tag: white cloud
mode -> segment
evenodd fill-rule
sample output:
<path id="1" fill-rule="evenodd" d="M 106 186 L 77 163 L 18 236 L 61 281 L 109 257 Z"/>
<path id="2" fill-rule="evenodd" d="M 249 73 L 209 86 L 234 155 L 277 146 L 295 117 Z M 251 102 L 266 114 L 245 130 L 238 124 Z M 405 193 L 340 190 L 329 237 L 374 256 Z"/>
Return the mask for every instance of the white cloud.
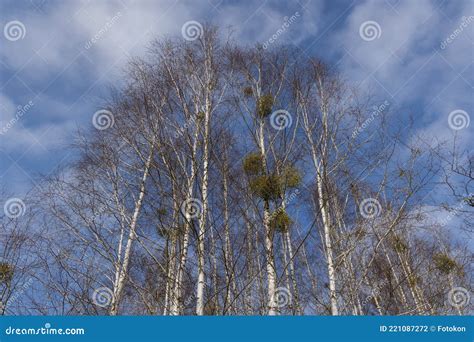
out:
<path id="1" fill-rule="evenodd" d="M 35 154 L 43 154 L 59 146 L 63 143 L 65 138 L 74 126 L 74 122 L 62 115 L 61 111 L 67 109 L 66 105 L 48 98 L 44 95 L 30 100 L 24 103 L 16 103 L 4 94 L 0 94 L 1 111 L 0 120 L 0 148 L 13 154 L 19 153 L 23 154 L 27 152 Z M 42 114 L 44 119 L 34 117 Z M 39 121 L 31 125 L 31 121 Z"/>
<path id="2" fill-rule="evenodd" d="M 341 19 L 332 27 L 333 22 L 324 19 L 328 9 L 323 1 L 312 1 L 301 5 L 267 2 L 227 3 L 216 1 L 213 8 L 212 2 L 140 1 L 124 0 L 120 1 L 61 1 L 52 6 L 44 6 L 43 11 L 15 12 L 5 20 L 22 20 L 27 30 L 26 39 L 10 42 L 2 38 L 1 61 L 28 87 L 37 92 L 49 87 L 47 94 L 41 93 L 30 112 L 4 136 L 0 138 L 1 148 L 9 150 L 31 149 L 38 153 L 56 146 L 65 137 L 71 134 L 77 124 L 89 123 L 93 105 L 83 99 L 95 94 L 97 88 L 117 81 L 129 56 L 141 56 L 145 54 L 147 45 L 152 38 L 172 35 L 180 37 L 182 25 L 189 20 L 197 20 L 204 24 L 205 18 L 224 29 L 232 26 L 235 39 L 245 44 L 267 41 L 282 25 L 285 17 L 291 17 L 297 10 L 301 15 L 278 39 L 277 44 L 311 42 L 324 33 L 320 42 L 315 42 L 314 50 L 319 55 L 318 44 L 328 37 L 331 45 L 329 51 L 348 52 L 340 65 L 345 78 L 355 82 L 367 79 L 364 85 L 374 89 L 382 99 L 387 99 L 394 106 L 418 103 L 418 132 L 431 137 L 448 137 L 452 134 L 446 120 L 450 111 L 460 108 L 467 111 L 474 121 L 474 109 L 472 105 L 472 69 L 462 70 L 472 63 L 472 43 L 474 23 L 444 50 L 436 52 L 440 42 L 458 27 L 462 17 L 472 15 L 469 1 L 444 4 L 428 0 L 400 1 L 391 6 L 389 1 L 376 1 L 356 2 L 345 20 Z M 25 102 L 27 98 L 13 98 L 10 91 L 8 96 L 0 95 L 2 121 L 7 122 L 15 116 L 16 106 Z M 369 20 L 376 21 L 382 30 L 380 38 L 365 42 L 359 35 L 360 24 Z M 472 136 L 473 122 L 469 130 L 461 132 L 468 139 Z M 95 41 L 88 50 L 84 47 L 93 37 Z M 456 20 L 448 20 L 443 11 L 449 11 L 449 17 Z M 409 112 L 394 113 L 403 116 Z M 366 79 L 373 71 L 373 77 Z M 71 107 L 76 100 L 79 104 Z M 334 52 L 324 51 L 330 55 Z"/>

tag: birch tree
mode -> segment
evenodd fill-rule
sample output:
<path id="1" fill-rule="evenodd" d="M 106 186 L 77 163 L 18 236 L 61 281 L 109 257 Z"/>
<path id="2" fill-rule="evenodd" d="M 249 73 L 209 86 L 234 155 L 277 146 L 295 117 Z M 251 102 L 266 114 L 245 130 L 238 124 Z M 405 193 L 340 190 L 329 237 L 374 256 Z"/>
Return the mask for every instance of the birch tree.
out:
<path id="1" fill-rule="evenodd" d="M 430 222 L 429 216 L 447 209 L 463 218 L 462 229 L 469 232 L 472 209 L 470 189 L 472 163 L 468 153 L 425 144 L 411 134 L 411 127 L 398 122 L 387 99 L 379 99 L 347 82 L 334 66 L 286 47 L 243 47 L 224 37 L 222 31 L 207 25 L 196 40 L 188 41 L 178 38 L 156 39 L 145 55 L 130 59 L 122 85 L 112 89 L 96 114 L 90 113 L 93 125 L 77 134 L 71 147 L 75 157 L 42 181 L 32 194 L 31 207 L 35 210 L 26 225 L 35 226 L 35 240 L 18 233 L 26 223 L 2 217 L 0 280 L 2 303 L 15 294 L 15 281 L 35 268 L 35 291 L 22 299 L 34 314 L 241 315 L 315 314 L 323 315 L 469 314 L 470 306 L 447 301 L 452 289 L 472 290 L 469 284 L 472 259 L 469 243 L 453 238 L 454 220 Z M 440 176 L 453 198 L 443 202 L 431 194 L 440 184 Z M 5 306 L 3 312 L 23 312 L 19 306 Z M 464 204 L 458 211 L 456 201 Z"/>

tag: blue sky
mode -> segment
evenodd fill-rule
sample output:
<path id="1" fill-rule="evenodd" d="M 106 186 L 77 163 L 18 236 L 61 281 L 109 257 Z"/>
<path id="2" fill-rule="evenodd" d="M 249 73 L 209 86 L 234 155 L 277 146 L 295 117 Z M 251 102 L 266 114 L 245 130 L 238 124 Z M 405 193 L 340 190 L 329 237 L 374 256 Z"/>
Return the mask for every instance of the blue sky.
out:
<path id="1" fill-rule="evenodd" d="M 0 180 L 2 187 L 10 196 L 21 197 L 37 183 L 39 174 L 48 174 L 73 156 L 67 148 L 78 129 L 92 129 L 92 115 L 101 108 L 101 99 L 107 96 L 108 85 L 119 85 L 123 68 L 130 57 L 144 55 L 151 38 L 170 36 L 181 37 L 183 24 L 192 20 L 202 23 L 209 22 L 231 30 L 235 39 L 244 44 L 265 43 L 276 34 L 275 44 L 292 44 L 301 49 L 301 53 L 318 56 L 338 67 L 347 81 L 364 92 L 369 90 L 377 103 L 388 102 L 392 114 L 405 120 L 410 114 L 416 117 L 415 131 L 406 132 L 407 140 L 415 134 L 423 134 L 427 142 L 458 134 L 465 147 L 472 138 L 474 123 L 454 133 L 448 122 L 448 115 L 454 111 L 463 111 L 469 120 L 474 116 L 473 98 L 474 74 L 473 56 L 474 28 L 474 1 L 389 0 L 367 1 L 219 1 L 151 1 L 115 0 L 105 1 L 1 0 L 0 5 L 0 24 L 3 29 L 0 39 Z"/>

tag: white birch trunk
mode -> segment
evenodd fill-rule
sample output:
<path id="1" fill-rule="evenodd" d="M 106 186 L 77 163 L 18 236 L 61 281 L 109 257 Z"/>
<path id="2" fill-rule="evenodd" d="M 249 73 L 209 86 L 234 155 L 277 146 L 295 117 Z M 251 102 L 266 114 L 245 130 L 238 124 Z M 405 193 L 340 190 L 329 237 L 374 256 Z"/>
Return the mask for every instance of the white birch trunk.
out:
<path id="1" fill-rule="evenodd" d="M 278 315 L 278 308 L 275 301 L 276 279 L 276 272 L 274 260 L 273 241 L 273 233 L 270 227 L 270 209 L 268 201 L 264 200 L 264 215 L 263 222 L 265 234 L 265 249 L 266 261 L 267 279 L 268 311 L 268 315 Z M 263 163 L 264 170 L 266 170 L 266 155 L 264 137 L 264 124 L 261 120 L 259 130 L 259 145 Z"/>
<path id="2" fill-rule="evenodd" d="M 203 139 L 204 149 L 202 158 L 203 158 L 202 194 L 202 212 L 199 218 L 198 247 L 198 279 L 197 288 L 196 315 L 204 315 L 204 285 L 205 287 L 204 258 L 205 239 L 206 231 L 206 221 L 208 206 L 208 174 L 209 154 L 209 150 L 210 110 L 210 102 L 209 98 L 206 98 L 206 106 L 204 122 L 204 135 Z"/>
<path id="3" fill-rule="evenodd" d="M 233 272 L 233 256 L 230 239 L 229 215 L 228 198 L 227 167 L 227 160 L 224 167 L 223 176 L 223 190 L 224 212 L 224 223 L 225 245 L 224 251 L 226 266 L 225 264 L 226 280 L 226 293 L 225 304 L 229 303 L 228 311 L 232 313 L 236 312 L 233 310 L 234 304 L 232 299 L 231 301 L 231 291 L 235 297 L 237 290 L 235 279 Z M 228 308 L 224 308 L 225 311 Z"/>
<path id="4" fill-rule="evenodd" d="M 322 173 L 324 172 L 320 163 L 317 158 L 316 151 L 312 139 L 308 136 L 311 146 L 313 163 L 316 170 L 316 178 L 318 194 L 318 199 L 319 209 L 321 213 L 325 246 L 329 284 L 329 291 L 331 310 L 331 315 L 339 315 L 338 310 L 336 288 L 335 269 L 334 267 L 332 242 L 330 234 L 330 223 L 328 210 L 326 201 L 325 200 L 326 197 L 323 188 L 323 182 Z"/>
<path id="5" fill-rule="evenodd" d="M 177 198 L 176 189 L 173 189 L 173 225 L 172 229 L 174 230 L 171 234 L 171 250 L 168 256 L 168 266 L 166 282 L 163 315 L 168 315 L 169 313 L 173 288 L 174 280 L 174 274 L 176 263 L 176 248 L 177 242 L 176 229 L 179 223 L 179 214 L 180 209 Z"/>
<path id="6" fill-rule="evenodd" d="M 136 229 L 139 215 L 142 205 L 145 193 L 146 182 L 150 168 L 151 162 L 152 162 L 154 146 L 152 145 L 148 158 L 146 161 L 142 178 L 138 197 L 135 206 L 130 225 L 130 231 L 124 253 L 123 262 L 118 275 L 116 284 L 114 284 L 114 288 L 111 305 L 109 311 L 110 315 L 117 315 L 124 285 L 126 277 L 128 273 L 129 264 L 133 242 L 136 237 Z"/>
<path id="7" fill-rule="evenodd" d="M 182 250 L 181 253 L 177 272 L 173 291 L 173 295 L 171 308 L 170 313 L 172 315 L 179 315 L 182 311 L 181 299 L 182 287 L 182 280 L 184 275 L 187 259 L 188 250 L 189 246 L 189 241 L 190 225 L 189 218 L 186 217 L 183 238 Z M 191 159 L 191 173 L 188 179 L 188 186 L 185 200 L 188 204 L 192 197 L 194 182 L 196 170 L 195 163 L 195 159 L 197 147 L 198 133 L 198 126 L 195 126 L 195 131 Z"/>

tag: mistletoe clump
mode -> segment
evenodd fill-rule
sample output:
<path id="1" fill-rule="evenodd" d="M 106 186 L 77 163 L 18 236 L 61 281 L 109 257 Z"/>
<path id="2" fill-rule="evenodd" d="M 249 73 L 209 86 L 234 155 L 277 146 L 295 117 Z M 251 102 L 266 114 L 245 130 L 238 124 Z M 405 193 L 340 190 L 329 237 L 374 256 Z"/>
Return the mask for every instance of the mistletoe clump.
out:
<path id="1" fill-rule="evenodd" d="M 276 200 L 281 197 L 281 191 L 280 180 L 278 176 L 274 175 L 262 175 L 256 177 L 250 181 L 250 187 L 253 192 L 259 197 L 267 201 L 272 200 Z"/>
<path id="2" fill-rule="evenodd" d="M 12 266 L 7 263 L 3 262 L 0 262 L 0 282 L 7 283 L 13 278 L 13 270 Z"/>
<path id="3" fill-rule="evenodd" d="M 264 118 L 271 114 L 274 101 L 274 99 L 272 95 L 271 94 L 267 94 L 260 97 L 259 98 L 257 102 L 257 113 L 258 117 L 263 118 Z"/>
<path id="4" fill-rule="evenodd" d="M 260 153 L 251 153 L 245 157 L 243 163 L 243 168 L 246 173 L 251 176 L 257 175 L 263 173 L 263 159 Z"/>
<path id="5" fill-rule="evenodd" d="M 280 208 L 277 210 L 271 215 L 270 220 L 270 227 L 275 230 L 283 233 L 284 232 L 288 231 L 289 228 L 292 222 L 289 216 L 286 212 L 284 208 Z"/>
<path id="6" fill-rule="evenodd" d="M 249 86 L 247 88 L 246 86 L 243 90 L 243 93 L 245 97 L 251 97 L 253 95 L 253 91 L 251 87 Z"/>
<path id="7" fill-rule="evenodd" d="M 295 188 L 301 183 L 301 177 L 297 169 L 291 166 L 286 166 L 280 174 L 273 173 L 271 174 L 265 174 L 265 171 L 263 167 L 263 158 L 261 154 L 257 153 L 250 153 L 243 159 L 243 167 L 244 171 L 250 178 L 249 186 L 253 193 L 259 197 L 267 201 L 270 200 L 276 200 L 281 199 L 287 188 Z"/>
<path id="8" fill-rule="evenodd" d="M 457 266 L 457 263 L 447 255 L 443 253 L 439 253 L 433 256 L 433 260 L 437 269 L 443 273 L 448 274 L 452 272 Z"/>
<path id="9" fill-rule="evenodd" d="M 301 176 L 298 170 L 295 168 L 291 166 L 286 166 L 283 171 L 282 174 L 283 184 L 285 187 L 292 188 L 298 187 L 301 182 Z"/>
<path id="10" fill-rule="evenodd" d="M 196 119 L 199 121 L 200 121 L 204 120 L 205 116 L 205 113 L 203 111 L 199 111 L 196 115 Z"/>
<path id="11" fill-rule="evenodd" d="M 403 240 L 403 239 L 397 236 L 395 236 L 392 240 L 392 245 L 397 252 L 402 253 L 407 251 L 408 249 L 407 245 L 406 244 Z"/>

